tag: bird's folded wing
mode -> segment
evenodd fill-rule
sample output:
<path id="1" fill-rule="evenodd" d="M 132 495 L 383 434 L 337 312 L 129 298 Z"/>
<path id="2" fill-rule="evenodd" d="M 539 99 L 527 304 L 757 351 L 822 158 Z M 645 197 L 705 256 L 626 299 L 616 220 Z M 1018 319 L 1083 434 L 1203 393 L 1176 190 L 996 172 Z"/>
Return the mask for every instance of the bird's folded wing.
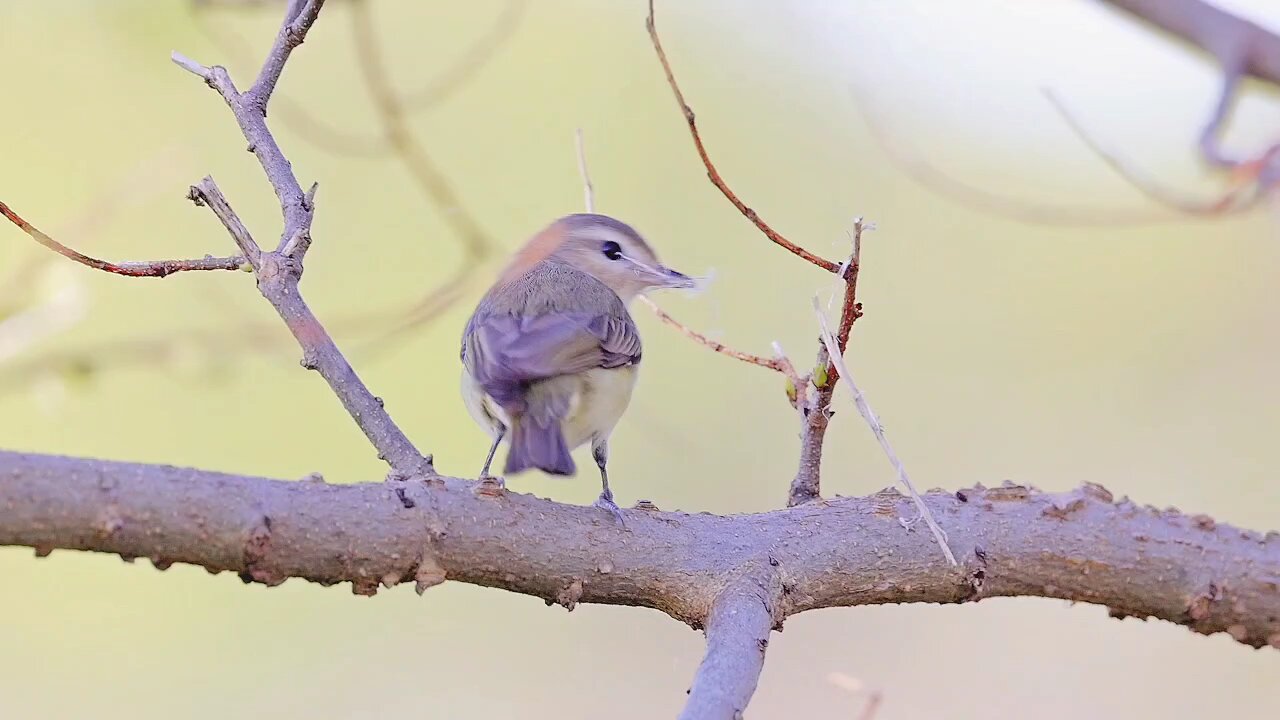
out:
<path id="1" fill-rule="evenodd" d="M 473 317 L 470 329 L 465 338 L 462 356 L 468 371 L 493 398 L 503 405 L 516 401 L 530 383 L 559 376 L 579 373 L 595 368 L 613 368 L 637 363 L 641 355 L 641 342 L 636 328 L 630 317 L 574 311 L 528 315 L 496 313 Z"/>

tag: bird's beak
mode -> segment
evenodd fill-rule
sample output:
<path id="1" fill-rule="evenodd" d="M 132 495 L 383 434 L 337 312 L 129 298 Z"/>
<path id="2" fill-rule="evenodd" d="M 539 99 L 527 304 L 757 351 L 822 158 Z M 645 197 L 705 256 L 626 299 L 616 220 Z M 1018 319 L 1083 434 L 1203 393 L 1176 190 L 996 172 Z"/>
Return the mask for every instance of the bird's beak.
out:
<path id="1" fill-rule="evenodd" d="M 660 265 L 652 269 L 654 276 L 654 286 L 657 287 L 678 289 L 679 288 L 695 288 L 697 284 L 696 280 L 684 274 L 672 269 Z"/>

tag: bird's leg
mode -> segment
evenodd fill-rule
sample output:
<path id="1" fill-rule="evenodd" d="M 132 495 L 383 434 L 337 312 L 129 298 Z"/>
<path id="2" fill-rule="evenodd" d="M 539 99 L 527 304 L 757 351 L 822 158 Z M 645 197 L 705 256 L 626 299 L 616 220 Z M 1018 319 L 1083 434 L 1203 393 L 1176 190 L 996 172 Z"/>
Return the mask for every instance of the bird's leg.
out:
<path id="1" fill-rule="evenodd" d="M 504 486 L 503 479 L 490 475 L 490 468 L 498 447 L 505 436 L 507 427 L 500 423 L 496 423 L 497 430 L 494 435 L 494 439 L 487 456 L 479 477 L 480 482 L 485 485 L 494 485 L 500 488 Z"/>
<path id="2" fill-rule="evenodd" d="M 606 466 L 608 453 L 607 440 L 597 440 L 592 446 L 592 454 L 600 471 L 602 486 L 602 492 L 594 504 L 610 512 L 619 525 L 625 526 L 623 515 L 614 500 L 613 495 L 609 486 Z"/>

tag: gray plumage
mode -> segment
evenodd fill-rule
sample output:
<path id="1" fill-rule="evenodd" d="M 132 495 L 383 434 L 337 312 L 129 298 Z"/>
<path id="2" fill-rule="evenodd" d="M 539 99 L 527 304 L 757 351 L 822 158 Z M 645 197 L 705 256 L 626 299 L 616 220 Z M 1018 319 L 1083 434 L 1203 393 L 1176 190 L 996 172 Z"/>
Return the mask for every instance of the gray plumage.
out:
<path id="1" fill-rule="evenodd" d="M 639 364 L 642 344 L 635 325 L 622 299 L 599 279 L 550 257 L 513 280 L 497 286 L 481 301 L 464 331 L 461 358 L 466 372 L 509 418 L 511 438 L 504 472 L 510 474 L 535 467 L 553 474 L 572 475 L 576 470 L 562 425 L 583 388 L 579 375 L 595 369 L 615 369 Z"/>
<path id="2" fill-rule="evenodd" d="M 463 334 L 461 391 L 469 413 L 493 438 L 479 478 L 487 482 L 494 455 L 505 438 L 509 446 L 504 475 L 534 468 L 562 476 L 577 472 L 570 452 L 587 442 L 600 473 L 601 493 L 595 504 L 609 511 L 620 524 L 624 519 L 610 489 L 608 469 L 609 438 L 631 400 L 641 357 L 641 341 L 626 306 L 640 294 L 654 288 L 691 288 L 695 280 L 663 265 L 647 242 L 631 226 L 602 214 L 573 214 L 556 220 L 525 241 L 478 305 Z"/>

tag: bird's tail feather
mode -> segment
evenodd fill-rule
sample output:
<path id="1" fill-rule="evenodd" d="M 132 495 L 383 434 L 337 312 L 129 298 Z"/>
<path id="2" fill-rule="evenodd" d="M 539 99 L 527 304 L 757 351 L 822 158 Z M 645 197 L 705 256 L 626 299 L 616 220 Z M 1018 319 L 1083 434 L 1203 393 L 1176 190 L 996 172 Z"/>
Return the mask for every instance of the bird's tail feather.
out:
<path id="1" fill-rule="evenodd" d="M 517 420 L 513 418 L 510 444 L 504 471 L 505 474 L 513 474 L 532 468 L 537 468 L 554 475 L 572 475 L 576 473 L 576 466 L 568 448 L 559 422 L 552 422 L 547 426 L 540 425 L 531 417 L 526 416 Z"/>

